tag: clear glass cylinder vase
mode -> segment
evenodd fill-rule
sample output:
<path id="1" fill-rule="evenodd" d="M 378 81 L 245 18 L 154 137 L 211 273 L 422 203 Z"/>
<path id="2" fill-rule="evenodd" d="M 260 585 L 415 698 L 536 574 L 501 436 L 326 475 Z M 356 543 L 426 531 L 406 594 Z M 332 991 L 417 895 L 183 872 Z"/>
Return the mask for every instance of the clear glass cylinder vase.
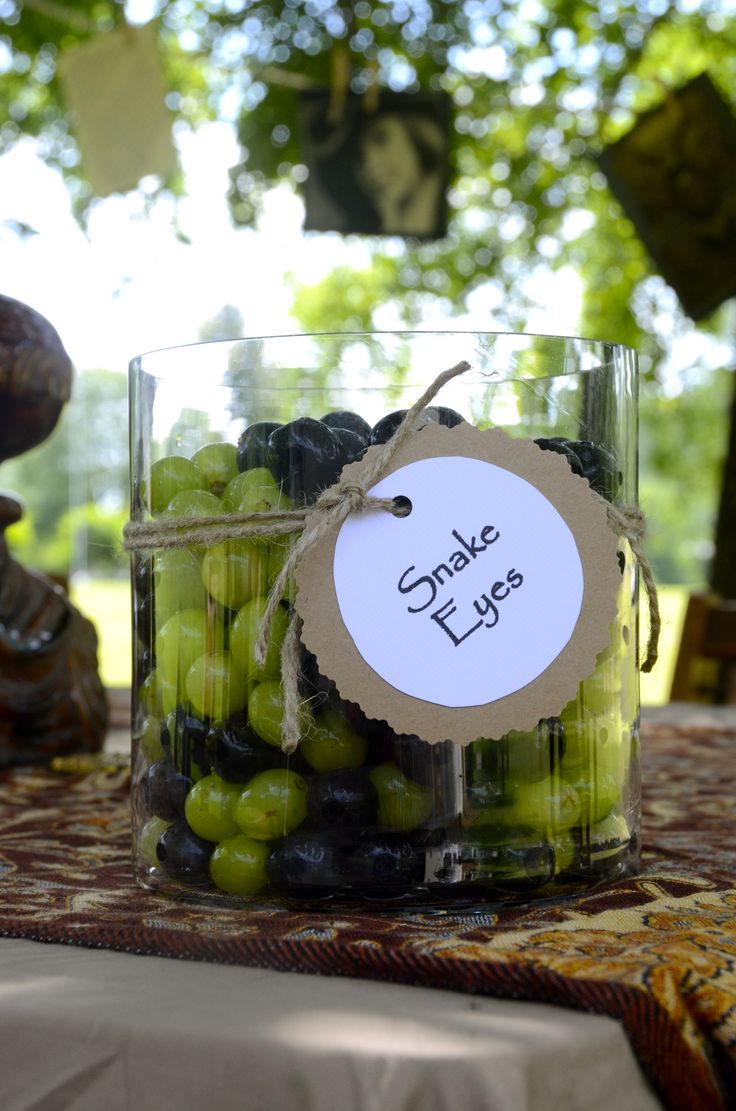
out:
<path id="1" fill-rule="evenodd" d="M 437 373 L 466 359 L 471 369 L 447 383 L 424 417 L 448 425 L 462 419 L 481 429 L 496 427 L 563 456 L 603 499 L 617 506 L 634 506 L 637 498 L 637 374 L 635 353 L 619 345 L 571 338 L 447 331 L 267 337 L 149 352 L 133 360 L 130 367 L 132 520 L 136 524 L 190 516 L 197 530 L 188 542 L 171 548 L 148 541 L 132 553 L 134 654 L 133 787 L 134 864 L 137 878 L 148 889 L 231 906 L 267 901 L 304 905 L 481 907 L 572 894 L 638 869 L 640 820 L 637 568 L 625 536 L 618 543 L 621 578 L 609 643 L 559 714 L 542 719 L 534 729 L 480 737 L 466 746 L 401 734 L 342 698 L 306 647 L 301 650 L 299 693 L 308 709 L 300 745 L 289 755 L 280 748 L 283 704 L 279 649 L 293 601 L 288 585 L 276 610 L 267 657 L 259 663 L 253 650 L 266 602 L 292 542 L 282 536 L 211 540 L 205 527 L 230 514 L 308 506 L 368 444 L 385 442 Z"/>

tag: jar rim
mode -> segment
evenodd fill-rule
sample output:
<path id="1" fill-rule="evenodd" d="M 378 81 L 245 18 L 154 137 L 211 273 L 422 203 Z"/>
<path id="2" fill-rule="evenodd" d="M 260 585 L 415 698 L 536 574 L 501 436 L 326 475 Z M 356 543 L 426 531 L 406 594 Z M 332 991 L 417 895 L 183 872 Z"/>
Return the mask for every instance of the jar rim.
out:
<path id="1" fill-rule="evenodd" d="M 169 353 L 270 341 L 299 341 L 335 339 L 340 340 L 378 340 L 385 338 L 407 339 L 428 336 L 457 336 L 466 339 L 473 336 L 501 339 L 560 342 L 588 348 L 599 348 L 603 350 L 614 350 L 636 356 L 636 350 L 629 345 L 614 341 L 563 333 L 503 330 L 483 330 L 475 328 L 423 328 L 285 332 L 275 332 L 246 335 L 224 339 L 203 340 L 148 349 L 133 356 L 128 364 L 131 368 L 139 366 L 142 360 Z"/>

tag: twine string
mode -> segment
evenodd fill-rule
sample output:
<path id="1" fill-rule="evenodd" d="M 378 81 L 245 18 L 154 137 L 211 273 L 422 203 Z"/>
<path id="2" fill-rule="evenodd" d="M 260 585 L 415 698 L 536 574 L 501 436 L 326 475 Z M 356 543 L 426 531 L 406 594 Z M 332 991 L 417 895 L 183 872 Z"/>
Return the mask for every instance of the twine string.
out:
<path id="1" fill-rule="evenodd" d="M 149 551 L 161 547 L 208 546 L 231 539 L 272 538 L 302 533 L 291 548 L 269 592 L 255 648 L 256 663 L 262 664 L 265 659 L 274 615 L 286 591 L 287 584 L 304 554 L 332 529 L 337 528 L 353 513 L 380 510 L 402 517 L 409 511 L 395 499 L 372 496 L 367 492 L 383 475 L 393 458 L 405 442 L 428 421 L 423 412 L 448 381 L 470 370 L 470 364 L 465 359 L 438 375 L 406 413 L 393 435 L 365 464 L 359 480 L 349 475 L 325 489 L 311 506 L 294 509 L 197 517 L 162 517 L 154 521 L 141 522 L 129 521 L 124 528 L 123 546 L 127 550 Z M 605 508 L 608 526 L 627 539 L 641 572 L 647 596 L 650 624 L 646 655 L 640 671 L 650 672 L 656 663 L 661 622 L 656 588 L 651 568 L 642 546 L 645 529 L 645 516 L 637 506 L 614 506 L 592 490 Z M 281 651 L 282 683 L 284 702 L 281 749 L 288 754 L 296 750 L 302 733 L 303 710 L 299 692 L 301 642 L 299 634 L 300 620 L 293 609 Z"/>
<path id="2" fill-rule="evenodd" d="M 304 706 L 300 696 L 299 687 L 301 654 L 300 621 L 294 610 L 290 616 L 281 652 L 282 683 L 283 697 L 283 718 L 281 732 L 281 748 L 284 753 L 289 754 L 295 752 L 301 738 L 304 719 Z"/>
<path id="3" fill-rule="evenodd" d="M 130 521 L 123 527 L 125 550 L 152 550 L 156 548 L 186 547 L 190 545 L 209 546 L 231 539 L 270 538 L 289 535 L 302 530 L 311 508 L 302 507 L 288 510 L 278 509 L 264 511 L 200 516 L 172 516 L 144 522 Z"/>
<path id="4" fill-rule="evenodd" d="M 661 616 L 657 591 L 651 566 L 643 548 L 643 541 L 646 529 L 646 519 L 644 514 L 638 507 L 629 505 L 616 507 L 596 494 L 605 506 L 608 524 L 616 532 L 626 537 L 639 567 L 646 593 L 649 618 L 649 631 L 645 657 L 640 669 L 644 673 L 650 673 L 658 660 L 658 645 L 661 628 Z"/>

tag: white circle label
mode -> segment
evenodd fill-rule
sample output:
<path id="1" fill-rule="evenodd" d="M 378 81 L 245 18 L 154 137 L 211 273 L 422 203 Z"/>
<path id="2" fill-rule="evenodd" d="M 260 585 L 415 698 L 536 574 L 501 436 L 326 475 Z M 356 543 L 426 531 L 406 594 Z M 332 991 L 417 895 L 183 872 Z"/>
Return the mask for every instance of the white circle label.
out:
<path id="1" fill-rule="evenodd" d="M 316 508 L 311 541 L 305 545 L 296 570 L 296 610 L 301 621 L 301 639 L 343 699 L 358 704 L 367 717 L 385 721 L 399 734 L 416 734 L 428 742 L 468 744 L 479 737 L 499 737 L 511 730 L 533 730 L 541 718 L 560 714 L 609 642 L 621 580 L 617 535 L 610 526 L 606 504 L 560 455 L 497 429 L 480 430 L 466 422 L 450 428 L 428 423 L 387 454 L 386 445 L 369 447 L 362 460 L 344 467 L 340 481 L 352 503 L 356 488 L 376 496 L 380 504 L 365 502 L 330 525 Z M 390 511 L 395 498 L 408 498 L 412 512 L 400 518 Z M 324 513 L 340 509 L 339 500 L 327 500 Z"/>
<path id="2" fill-rule="evenodd" d="M 369 492 L 378 497 L 407 497 L 413 506 L 408 516 L 398 517 L 384 511 L 350 515 L 339 530 L 334 550 L 333 569 L 335 591 L 341 618 L 361 657 L 388 685 L 405 694 L 447 708 L 482 706 L 520 690 L 544 672 L 568 644 L 580 615 L 584 590 L 583 565 L 572 532 L 556 508 L 536 487 L 515 473 L 480 459 L 456 455 L 422 459 L 405 465 L 375 484 Z"/>

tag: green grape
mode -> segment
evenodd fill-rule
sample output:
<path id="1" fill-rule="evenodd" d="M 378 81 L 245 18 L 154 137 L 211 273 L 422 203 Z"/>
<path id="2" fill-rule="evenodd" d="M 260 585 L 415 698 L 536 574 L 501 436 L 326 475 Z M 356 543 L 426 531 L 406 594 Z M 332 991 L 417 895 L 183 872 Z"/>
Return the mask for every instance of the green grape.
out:
<path id="1" fill-rule="evenodd" d="M 343 714 L 335 710 L 326 710 L 315 717 L 314 723 L 301 741 L 299 750 L 307 762 L 315 771 L 322 773 L 361 766 L 364 762 L 368 751 L 368 741 L 351 729 Z"/>
<path id="2" fill-rule="evenodd" d="M 588 835 L 584 840 L 589 845 L 591 862 L 595 863 L 616 855 L 629 843 L 631 832 L 623 814 L 612 812 L 590 827 Z"/>
<path id="3" fill-rule="evenodd" d="M 624 730 L 621 715 L 617 710 L 608 714 L 595 717 L 591 723 L 596 747 L 598 752 L 609 750 L 619 751 Z"/>
<path id="4" fill-rule="evenodd" d="M 631 757 L 631 736 L 628 729 L 624 727 L 621 717 L 617 715 L 597 720 L 596 736 L 596 770 L 610 774 L 621 787 L 628 774 Z"/>
<path id="5" fill-rule="evenodd" d="M 165 756 L 161 740 L 162 721 L 157 715 L 149 713 L 145 718 L 135 736 L 143 756 L 149 763 L 153 763 Z"/>
<path id="6" fill-rule="evenodd" d="M 248 696 L 248 682 L 227 651 L 215 651 L 206 653 L 194 661 L 186 674 L 185 685 L 186 694 L 195 713 L 202 717 L 220 722 L 244 707 Z"/>
<path id="7" fill-rule="evenodd" d="M 237 475 L 228 484 L 222 495 L 223 504 L 228 512 L 264 512 L 274 509 L 285 510 L 293 507 L 289 498 L 283 494 L 280 487 L 267 468 L 254 468 Z"/>
<path id="8" fill-rule="evenodd" d="M 509 836 L 509 830 L 497 830 L 498 836 L 487 837 L 484 829 L 481 841 L 475 843 L 480 847 L 489 846 L 498 850 L 491 854 L 488 864 L 484 864 L 482 857 L 476 867 L 481 873 L 485 872 L 495 880 L 543 879 L 545 883 L 571 866 L 577 853 L 577 846 L 574 835 L 569 831 L 559 831 L 541 840 L 539 834 L 522 828 L 514 830 L 512 840 Z M 552 861 L 548 855 L 552 849 Z"/>
<path id="9" fill-rule="evenodd" d="M 292 541 L 287 539 L 273 541 L 267 545 L 266 551 L 267 567 L 267 583 L 269 592 L 277 579 L 290 552 L 293 545 Z M 282 592 L 282 596 L 286 601 L 294 603 L 296 594 L 296 588 L 293 575 L 289 575 Z"/>
<path id="10" fill-rule="evenodd" d="M 190 668 L 196 659 L 210 652 L 221 651 L 224 647 L 224 631 L 221 623 L 214 620 L 205 609 L 183 609 L 169 618 L 156 635 L 155 646 L 158 672 L 171 684 L 182 684 Z"/>
<path id="11" fill-rule="evenodd" d="M 619 714 L 612 714 L 564 721 L 566 742 L 564 755 L 559 768 L 565 777 L 570 778 L 581 770 L 585 772 L 592 768 L 604 770 L 622 782 L 628 763 L 628 746 L 624 745 L 625 730 Z"/>
<path id="12" fill-rule="evenodd" d="M 190 460 L 182 456 L 166 456 L 152 463 L 147 480 L 143 482 L 142 491 L 143 498 L 147 498 L 151 513 L 159 514 L 165 510 L 174 496 L 184 490 L 205 490 L 205 478 L 199 468 Z"/>
<path id="13" fill-rule="evenodd" d="M 139 703 L 146 713 L 163 718 L 177 707 L 177 698 L 178 688 L 176 683 L 171 683 L 157 668 L 152 671 L 139 689 Z"/>
<path id="14" fill-rule="evenodd" d="M 404 830 L 414 829 L 426 822 L 432 813 L 433 805 L 433 795 L 430 788 L 416 783 L 405 776 L 394 762 L 390 761 L 374 768 L 369 773 L 369 777 L 378 794 L 378 804 L 377 821 L 379 825 Z"/>
<path id="15" fill-rule="evenodd" d="M 470 848 L 468 859 L 472 878 L 490 878 L 494 881 L 515 882 L 531 880 L 546 883 L 556 874 L 568 867 L 573 861 L 576 851 L 576 844 L 573 835 L 566 831 L 551 839 L 541 839 L 539 834 L 523 828 L 512 830 L 489 826 L 472 835 L 468 842 Z"/>
<path id="16" fill-rule="evenodd" d="M 571 784 L 576 791 L 581 803 L 581 813 L 580 824 L 585 825 L 598 822 L 608 814 L 620 800 L 621 794 L 621 786 L 617 779 L 607 770 L 603 767 L 598 767 L 588 775 L 582 768 L 576 778 L 570 778 Z"/>
<path id="17" fill-rule="evenodd" d="M 569 868 L 572 864 L 575 858 L 577 851 L 577 846 L 573 834 L 569 831 L 558 831 L 550 837 L 549 841 L 554 851 L 554 858 L 555 862 L 554 871 L 557 874 Z"/>
<path id="18" fill-rule="evenodd" d="M 192 461 L 204 475 L 206 484 L 205 489 L 220 497 L 230 481 L 238 474 L 237 463 L 237 452 L 235 446 L 226 442 L 213 442 L 202 447 L 192 455 Z"/>
<path id="19" fill-rule="evenodd" d="M 620 651 L 623 643 L 623 633 L 621 620 L 618 614 L 610 626 L 609 635 L 609 643 L 598 655 L 596 659 L 596 672 L 607 662 L 616 658 Z"/>
<path id="20" fill-rule="evenodd" d="M 137 703 L 143 713 L 149 716 L 159 716 L 161 709 L 161 704 L 157 687 L 156 675 L 155 670 L 148 674 L 141 684 L 137 687 Z"/>
<path id="21" fill-rule="evenodd" d="M 258 773 L 249 781 L 241 792 L 233 807 L 233 817 L 243 832 L 258 841 L 271 840 L 285 835 L 297 827 L 306 817 L 306 803 L 307 783 L 300 775 L 286 768 L 277 768 Z"/>
<path id="22" fill-rule="evenodd" d="M 156 626 L 160 628 L 170 616 L 182 609 L 204 607 L 206 602 L 207 594 L 202 580 L 201 561 L 191 548 L 161 550 L 154 558 L 153 571 Z"/>
<path id="23" fill-rule="evenodd" d="M 617 665 L 611 660 L 607 660 L 598 666 L 593 674 L 584 680 L 581 685 L 579 697 L 586 712 L 590 714 L 601 714 L 609 712 L 618 705 L 618 699 L 620 688 L 620 682 Z"/>
<path id="24" fill-rule="evenodd" d="M 562 832 L 567 831 L 577 824 L 581 813 L 581 801 L 577 792 L 571 784 L 556 776 L 549 776 L 537 782 L 516 784 L 510 795 L 509 805 L 499 812 L 512 824 L 526 826 L 539 831 L 549 838 L 558 836 Z"/>
<path id="25" fill-rule="evenodd" d="M 172 823 L 158 817 L 152 817 L 145 822 L 140 831 L 137 842 L 137 853 L 149 867 L 157 867 L 159 862 L 156 853 L 156 848 L 162 834 Z"/>
<path id="26" fill-rule="evenodd" d="M 473 743 L 473 754 L 483 767 L 500 782 L 524 780 L 539 780 L 550 774 L 551 768 L 555 765 L 558 751 L 558 741 L 541 725 L 540 728 L 527 732 L 511 730 L 500 740 L 481 739 Z"/>
<path id="27" fill-rule="evenodd" d="M 572 770 L 587 765 L 590 757 L 590 748 L 592 737 L 588 719 L 581 715 L 579 705 L 575 699 L 565 707 L 560 715 L 565 734 L 565 748 L 560 767 L 564 775 L 569 775 Z"/>
<path id="28" fill-rule="evenodd" d="M 233 807 L 242 789 L 241 785 L 230 784 L 214 773 L 203 777 L 191 788 L 185 802 L 185 817 L 191 829 L 199 836 L 208 841 L 219 842 L 237 833 L 239 828 L 233 817 Z"/>
<path id="29" fill-rule="evenodd" d="M 165 518 L 170 517 L 200 517 L 221 515 L 223 511 L 222 502 L 213 494 L 203 490 L 185 490 L 174 496 L 161 516 Z"/>
<path id="30" fill-rule="evenodd" d="M 222 891 L 232 894 L 245 896 L 255 894 L 267 883 L 266 864 L 270 851 L 269 846 L 241 833 L 223 840 L 214 851 L 210 860 L 210 875 L 214 884 Z"/>
<path id="31" fill-rule="evenodd" d="M 473 775 L 472 785 L 466 788 L 464 802 L 463 823 L 473 827 L 498 827 L 499 831 L 503 830 L 502 837 L 507 838 L 506 827 L 512 824 L 508 817 L 509 800 L 501 783 L 487 772 L 480 771 Z"/>
<path id="32" fill-rule="evenodd" d="M 283 692 L 280 680 L 267 679 L 255 684 L 250 693 L 248 703 L 248 716 L 249 724 L 261 739 L 276 747 L 280 747 L 282 740 L 282 726 L 284 710 L 283 701 Z M 311 728 L 312 720 L 308 712 L 303 706 L 300 710 L 301 730 L 302 736 Z"/>
<path id="33" fill-rule="evenodd" d="M 233 622 L 230 633 L 230 650 L 241 668 L 249 678 L 260 680 L 267 678 L 278 678 L 280 674 L 280 654 L 288 626 L 289 620 L 286 610 L 279 606 L 274 612 L 265 660 L 262 665 L 257 664 L 255 657 L 255 645 L 261 630 L 266 607 L 268 603 L 266 597 L 259 597 L 250 600 L 239 610 Z"/>
<path id="34" fill-rule="evenodd" d="M 267 571 L 264 547 L 255 541 L 241 540 L 227 540 L 210 548 L 205 555 L 202 566 L 202 580 L 209 595 L 227 608 L 240 609 L 249 599 L 265 594 L 267 582 Z"/>

